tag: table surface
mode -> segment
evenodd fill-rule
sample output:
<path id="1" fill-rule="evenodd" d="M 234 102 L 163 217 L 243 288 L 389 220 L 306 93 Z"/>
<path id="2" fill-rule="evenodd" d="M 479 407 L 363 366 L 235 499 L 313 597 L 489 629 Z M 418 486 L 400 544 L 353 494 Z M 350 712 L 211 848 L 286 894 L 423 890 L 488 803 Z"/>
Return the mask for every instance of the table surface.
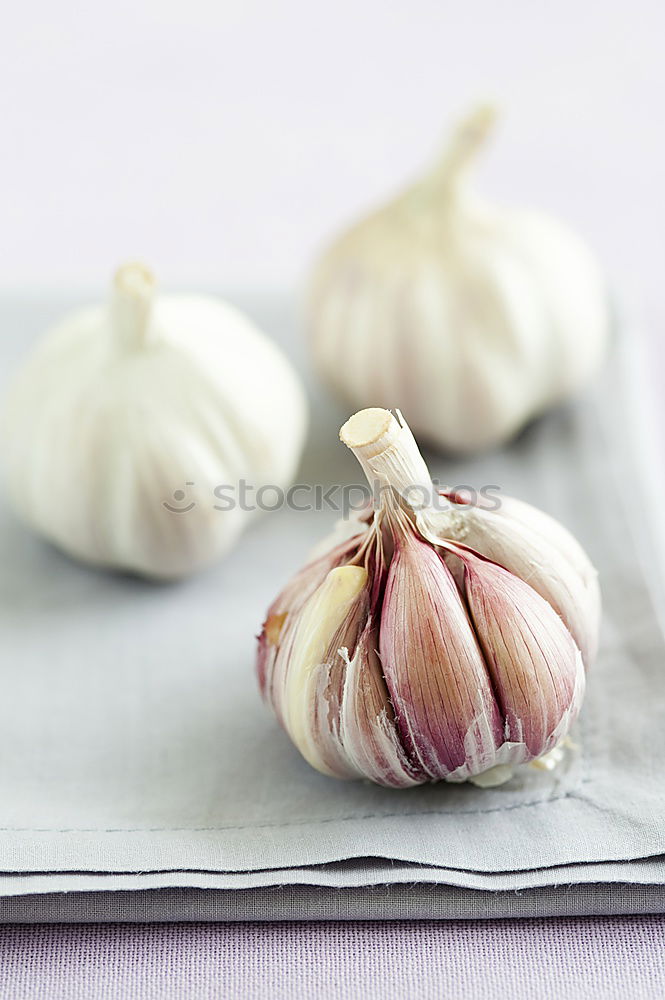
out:
<path id="1" fill-rule="evenodd" d="M 509 996 L 514 1000 L 550 997 L 640 999 L 662 997 L 664 985 L 665 920 L 659 916 L 625 918 L 581 919 L 576 918 L 517 921 L 243 924 L 46 925 L 5 927 L 0 934 L 0 996 L 19 1000 L 69 1000 L 155 998 L 161 1000 L 250 997 L 254 1000 L 372 997 L 418 1000 L 448 996 L 460 1000 Z"/>

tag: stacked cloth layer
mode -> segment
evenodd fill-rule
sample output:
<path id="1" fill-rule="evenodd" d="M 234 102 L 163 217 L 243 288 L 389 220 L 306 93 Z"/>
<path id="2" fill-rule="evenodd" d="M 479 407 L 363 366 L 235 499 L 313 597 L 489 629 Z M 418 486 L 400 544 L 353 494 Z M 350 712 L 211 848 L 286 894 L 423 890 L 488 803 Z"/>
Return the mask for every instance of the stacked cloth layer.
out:
<path id="1" fill-rule="evenodd" d="M 325 778 L 306 765 L 259 698 L 253 670 L 255 636 L 268 603 L 336 518 L 332 512 L 279 510 L 256 522 L 227 561 L 185 584 L 158 585 L 80 567 L 24 531 L 4 507 L 0 513 L 0 632 L 2 640 L 0 731 L 0 921 L 454 917 L 657 912 L 665 909 L 665 645 L 652 598 L 655 583 L 642 568 L 655 545 L 648 531 L 648 490 L 635 457 L 646 447 L 631 404 L 620 390 L 618 352 L 594 394 L 530 427 L 508 450 L 471 461 L 427 457 L 435 477 L 453 487 L 492 485 L 546 509 L 573 531 L 599 569 L 604 601 L 602 644 L 571 750 L 555 772 L 527 768 L 508 784 L 492 790 L 441 784 L 399 791 Z M 323 403 L 300 481 L 346 482 L 355 473 L 335 435 L 343 415 Z M 16 308 L 10 319 L 30 328 L 28 313 Z"/>

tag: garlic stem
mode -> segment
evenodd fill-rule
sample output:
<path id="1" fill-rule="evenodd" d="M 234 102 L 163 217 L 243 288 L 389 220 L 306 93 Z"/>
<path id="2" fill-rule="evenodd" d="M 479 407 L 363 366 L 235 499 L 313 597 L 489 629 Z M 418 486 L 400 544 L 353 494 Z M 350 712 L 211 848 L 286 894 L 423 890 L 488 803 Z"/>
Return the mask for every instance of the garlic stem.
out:
<path id="1" fill-rule="evenodd" d="M 340 430 L 340 438 L 354 453 L 360 464 L 375 495 L 386 487 L 390 487 L 400 495 L 407 506 L 417 510 L 430 505 L 435 488 L 426 465 L 410 430 L 397 410 L 397 419 L 390 411 L 380 408 L 369 408 L 358 412 L 349 419 Z"/>
<path id="2" fill-rule="evenodd" d="M 444 155 L 430 177 L 430 183 L 439 190 L 447 193 L 456 188 L 470 165 L 486 142 L 495 124 L 498 114 L 497 108 L 490 104 L 484 104 L 479 106 L 456 126 Z"/>
<path id="3" fill-rule="evenodd" d="M 138 262 L 130 262 L 121 266 L 117 271 L 114 278 L 111 306 L 111 322 L 117 341 L 127 349 L 137 349 L 147 344 L 155 283 L 154 276 L 148 267 Z"/>

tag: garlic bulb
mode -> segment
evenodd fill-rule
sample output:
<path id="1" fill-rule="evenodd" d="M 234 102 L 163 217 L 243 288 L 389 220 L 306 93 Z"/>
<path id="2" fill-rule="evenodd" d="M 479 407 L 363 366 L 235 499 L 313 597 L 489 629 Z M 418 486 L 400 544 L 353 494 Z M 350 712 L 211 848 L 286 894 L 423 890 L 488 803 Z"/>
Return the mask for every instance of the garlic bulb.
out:
<path id="1" fill-rule="evenodd" d="M 248 511 L 217 502 L 213 491 L 244 479 L 252 485 L 288 486 L 297 467 L 305 434 L 306 405 L 299 379 L 277 348 L 239 311 L 222 301 L 198 295 L 154 296 L 154 278 L 141 264 L 127 264 L 117 272 L 109 304 L 82 309 L 68 316 L 45 336 L 16 377 L 5 406 L 2 450 L 9 494 L 21 519 L 77 559 L 160 578 L 176 578 L 198 569 L 228 550 L 249 519 Z"/>
<path id="2" fill-rule="evenodd" d="M 529 505 L 504 498 L 497 510 L 461 502 L 457 496 L 436 490 L 407 425 L 385 410 L 374 408 L 358 412 L 342 428 L 341 437 L 359 459 L 379 504 L 358 516 L 351 537 L 332 539 L 326 551 L 302 569 L 271 606 L 259 638 L 258 671 L 261 690 L 299 751 L 319 772 L 341 778 L 367 778 L 384 786 L 403 787 L 441 779 L 490 785 L 508 778 L 512 767 L 552 754 L 562 743 L 579 710 L 585 686 L 585 669 L 595 656 L 601 603 L 595 571 L 577 542 L 559 523 Z"/>
<path id="3" fill-rule="evenodd" d="M 405 192 L 347 232 L 324 255 L 312 277 L 309 313 L 309 337 L 315 363 L 323 380 L 350 406 L 397 405 L 409 414 L 414 432 L 444 449 L 467 451 L 485 448 L 507 440 L 528 421 L 577 390 L 599 368 L 608 335 L 609 314 L 605 282 L 596 260 L 577 236 L 555 220 L 534 212 L 491 208 L 474 197 L 466 185 L 467 168 L 483 144 L 495 117 L 491 108 L 482 107 L 460 125 L 441 164 Z"/>

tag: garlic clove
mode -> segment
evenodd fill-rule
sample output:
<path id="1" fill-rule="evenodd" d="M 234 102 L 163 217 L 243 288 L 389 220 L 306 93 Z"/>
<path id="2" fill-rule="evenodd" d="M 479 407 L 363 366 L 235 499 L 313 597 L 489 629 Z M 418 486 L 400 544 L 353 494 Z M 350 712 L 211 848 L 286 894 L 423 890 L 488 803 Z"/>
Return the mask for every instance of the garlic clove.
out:
<path id="1" fill-rule="evenodd" d="M 262 695 L 271 699 L 277 697 L 275 688 L 283 683 L 283 670 L 289 659 L 285 652 L 289 644 L 292 631 L 297 623 L 300 611 L 325 580 L 329 572 L 348 560 L 358 546 L 357 538 L 353 537 L 339 544 L 326 547 L 326 551 L 317 556 L 296 574 L 269 608 L 259 639 L 257 666 L 259 683 Z"/>
<path id="2" fill-rule="evenodd" d="M 319 771 L 342 778 L 363 777 L 390 787 L 408 787 L 427 779 L 408 758 L 397 736 L 394 714 L 378 658 L 378 640 L 371 613 L 373 588 L 360 586 L 354 598 L 342 607 L 339 600 L 344 580 L 363 582 L 348 561 L 356 555 L 366 537 L 357 534 L 326 551 L 296 575 L 270 608 L 258 640 L 257 670 L 262 694 L 273 706 L 281 723 L 291 734 L 300 711 L 309 743 L 301 737 L 302 745 L 309 745 L 307 760 Z M 313 632 L 307 623 L 316 618 L 326 648 L 314 664 L 302 650 L 305 634 L 312 640 Z M 310 678 L 305 686 L 294 682 L 294 660 Z M 339 614 L 332 625 L 328 613 L 333 606 Z"/>
<path id="3" fill-rule="evenodd" d="M 281 705 L 285 728 L 296 746 L 313 767 L 325 774 L 338 775 L 343 766 L 341 756 L 335 753 L 336 734 L 339 726 L 339 678 L 332 676 L 332 670 L 343 671 L 344 663 L 339 651 L 343 646 L 354 645 L 362 623 L 362 614 L 366 599 L 367 572 L 363 567 L 345 565 L 330 570 L 322 583 L 302 608 L 288 648 L 288 669 L 284 675 Z"/>
<path id="4" fill-rule="evenodd" d="M 562 728 L 568 728 L 577 715 L 584 692 L 584 667 L 580 653 L 570 633 L 551 606 L 526 583 L 500 566 L 465 553 L 464 557 L 465 589 L 469 609 L 491 678 L 494 692 L 504 723 L 504 740 L 520 747 L 510 763 L 520 763 L 547 753 L 560 741 Z"/>
<path id="5" fill-rule="evenodd" d="M 288 671 L 283 672 L 281 688 L 274 684 L 270 694 L 281 721 L 297 747 L 312 766 L 323 774 L 340 778 L 366 778 L 389 787 L 408 787 L 422 782 L 427 777 L 409 759 L 398 738 L 394 715 L 376 651 L 377 637 L 367 612 L 369 596 L 361 569 L 346 565 L 330 572 L 302 611 L 295 614 L 293 632 L 285 640 L 283 662 L 288 660 Z M 269 617 L 263 636 L 275 626 Z M 278 634 L 282 626 L 279 619 L 276 624 Z"/>
<path id="6" fill-rule="evenodd" d="M 431 779 L 441 779 L 468 767 L 480 772 L 493 764 L 497 747 L 502 743 L 502 728 L 483 657 L 452 575 L 433 548 L 405 532 L 399 539 L 388 573 L 382 612 L 379 648 L 383 670 L 403 742 L 409 754 Z"/>

